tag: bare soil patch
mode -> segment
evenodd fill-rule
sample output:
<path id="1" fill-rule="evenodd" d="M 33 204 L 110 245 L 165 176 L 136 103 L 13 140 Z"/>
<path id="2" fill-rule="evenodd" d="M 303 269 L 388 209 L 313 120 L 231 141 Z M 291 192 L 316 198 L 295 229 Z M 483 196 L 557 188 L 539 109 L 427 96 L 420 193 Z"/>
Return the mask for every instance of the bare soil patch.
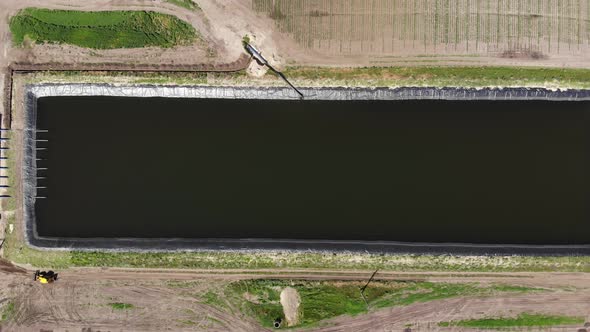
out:
<path id="1" fill-rule="evenodd" d="M 130 331 L 160 331 L 170 328 L 174 330 L 251 331 L 265 330 L 257 321 L 242 314 L 240 308 L 233 308 L 227 303 L 223 307 L 206 303 L 205 294 L 210 291 L 217 292 L 230 282 L 250 278 L 269 277 L 268 272 L 263 271 L 161 270 L 105 269 L 71 269 L 60 272 L 60 281 L 50 285 L 41 285 L 33 282 L 28 274 L 0 272 L 0 296 L 11 299 L 16 305 L 14 318 L 2 327 L 9 331 L 38 331 L 42 329 L 67 329 L 72 330 L 90 327 L 94 330 L 108 330 L 119 329 L 123 326 Z M 590 277 L 586 274 L 533 273 L 517 274 L 470 274 L 416 273 L 377 273 L 377 280 L 397 280 L 409 277 L 428 281 L 520 284 L 544 287 L 549 290 L 538 293 L 517 293 L 493 297 L 468 297 L 447 299 L 377 310 L 366 315 L 337 317 L 312 330 L 325 331 L 351 331 L 402 330 L 408 323 L 416 330 L 437 330 L 437 322 L 505 315 L 516 315 L 522 312 L 533 312 L 588 317 L 590 310 Z M 302 279 L 358 280 L 359 284 L 370 275 L 370 271 L 302 271 L 277 270 L 273 278 Z M 131 303 L 132 309 L 114 310 L 108 303 Z"/>

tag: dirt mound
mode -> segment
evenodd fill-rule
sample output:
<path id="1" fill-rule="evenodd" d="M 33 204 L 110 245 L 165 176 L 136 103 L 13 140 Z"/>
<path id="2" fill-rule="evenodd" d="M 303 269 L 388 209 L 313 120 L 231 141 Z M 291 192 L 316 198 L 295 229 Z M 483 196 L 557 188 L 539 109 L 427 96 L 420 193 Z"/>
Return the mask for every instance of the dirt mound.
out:
<path id="1" fill-rule="evenodd" d="M 299 308 L 301 301 L 299 294 L 295 288 L 289 287 L 285 287 L 280 294 L 280 302 L 283 308 L 283 310 L 288 326 L 293 326 L 297 324 L 299 320 Z"/>

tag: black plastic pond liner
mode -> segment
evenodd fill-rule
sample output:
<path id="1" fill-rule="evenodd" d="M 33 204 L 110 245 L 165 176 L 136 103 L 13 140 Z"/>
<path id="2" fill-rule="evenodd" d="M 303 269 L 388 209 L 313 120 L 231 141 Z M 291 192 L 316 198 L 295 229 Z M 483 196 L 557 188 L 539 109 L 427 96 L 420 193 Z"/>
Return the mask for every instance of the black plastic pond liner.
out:
<path id="1" fill-rule="evenodd" d="M 108 238 L 44 237 L 38 235 L 35 214 L 35 201 L 39 199 L 38 186 L 39 170 L 36 162 L 37 156 L 37 98 L 56 96 L 157 97 L 220 99 L 283 100 L 294 100 L 299 98 L 290 88 L 199 87 L 153 86 L 124 86 L 81 84 L 44 84 L 27 86 L 26 98 L 25 161 L 23 176 L 26 240 L 33 246 L 45 248 L 70 248 L 86 250 L 100 249 L 107 250 L 147 250 L 154 251 L 193 250 L 266 250 L 271 249 L 292 250 L 348 251 L 453 254 L 500 254 L 565 255 L 590 254 L 590 244 L 560 245 L 479 244 L 459 243 L 429 243 L 385 241 L 280 239 L 258 238 L 236 238 L 232 239 L 218 238 Z M 568 101 L 577 102 L 590 100 L 590 90 L 569 90 L 523 89 L 518 88 L 502 89 L 410 88 L 382 88 L 372 89 L 350 88 L 302 88 L 307 100 L 332 100 L 336 101 L 349 100 L 407 100 L 524 101 Z"/>

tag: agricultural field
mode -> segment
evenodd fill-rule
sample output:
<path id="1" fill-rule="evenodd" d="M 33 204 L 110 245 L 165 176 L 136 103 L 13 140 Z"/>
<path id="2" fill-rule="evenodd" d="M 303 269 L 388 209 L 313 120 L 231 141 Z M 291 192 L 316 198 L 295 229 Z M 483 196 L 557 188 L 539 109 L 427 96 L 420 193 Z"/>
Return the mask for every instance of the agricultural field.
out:
<path id="1" fill-rule="evenodd" d="M 21 11 L 10 19 L 10 27 L 14 44 L 21 45 L 27 40 L 44 43 L 68 44 L 97 49 L 133 48 L 151 46 L 168 47 L 190 44 L 196 37 L 196 31 L 191 25 L 173 16 L 159 13 L 144 11 L 119 11 L 89 12 L 62 10 L 53 10 L 34 8 L 28 8 Z"/>
<path id="2" fill-rule="evenodd" d="M 520 58 L 541 59 L 553 55 L 574 55 L 587 54 L 590 49 L 590 5 L 588 0 L 252 0 L 253 11 L 265 14 L 274 20 L 279 30 L 293 37 L 295 41 L 307 50 L 326 55 L 370 55 L 411 56 L 454 55 L 475 56 L 493 53 L 506 58 Z"/>

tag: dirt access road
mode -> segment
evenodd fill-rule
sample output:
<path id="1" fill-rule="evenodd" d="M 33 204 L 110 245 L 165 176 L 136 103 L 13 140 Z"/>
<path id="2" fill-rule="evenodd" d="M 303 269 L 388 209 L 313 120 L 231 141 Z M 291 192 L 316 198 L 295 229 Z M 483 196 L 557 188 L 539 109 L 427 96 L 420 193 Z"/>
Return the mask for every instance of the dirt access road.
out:
<path id="1" fill-rule="evenodd" d="M 297 270 L 165 270 L 143 269 L 105 269 L 83 268 L 60 271 L 60 281 L 50 285 L 41 285 L 32 281 L 32 271 L 14 267 L 5 269 L 0 274 L 0 301 L 11 301 L 16 304 L 12 319 L 3 327 L 3 331 L 82 331 L 89 328 L 93 331 L 161 331 L 165 330 L 192 331 L 261 331 L 265 330 L 256 320 L 246 316 L 223 296 L 223 288 L 233 281 L 254 278 L 271 278 L 317 280 L 365 280 L 371 275 L 371 271 Z M 437 326 L 437 322 L 477 317 L 504 315 L 515 315 L 526 312 L 580 316 L 590 319 L 590 275 L 571 273 L 412 273 L 378 272 L 377 280 L 420 280 L 436 282 L 469 282 L 481 284 L 504 284 L 546 288 L 547 292 L 506 295 L 499 297 L 474 297 L 454 298 L 372 311 L 366 315 L 337 317 L 322 324 L 313 331 L 402 331 L 406 324 L 413 324 L 413 331 L 428 331 L 445 330 Z M 114 310 L 108 303 L 131 303 L 134 309 Z M 207 294 L 219 294 L 219 303 L 209 302 Z M 552 331 L 568 330 L 556 328 Z"/>

